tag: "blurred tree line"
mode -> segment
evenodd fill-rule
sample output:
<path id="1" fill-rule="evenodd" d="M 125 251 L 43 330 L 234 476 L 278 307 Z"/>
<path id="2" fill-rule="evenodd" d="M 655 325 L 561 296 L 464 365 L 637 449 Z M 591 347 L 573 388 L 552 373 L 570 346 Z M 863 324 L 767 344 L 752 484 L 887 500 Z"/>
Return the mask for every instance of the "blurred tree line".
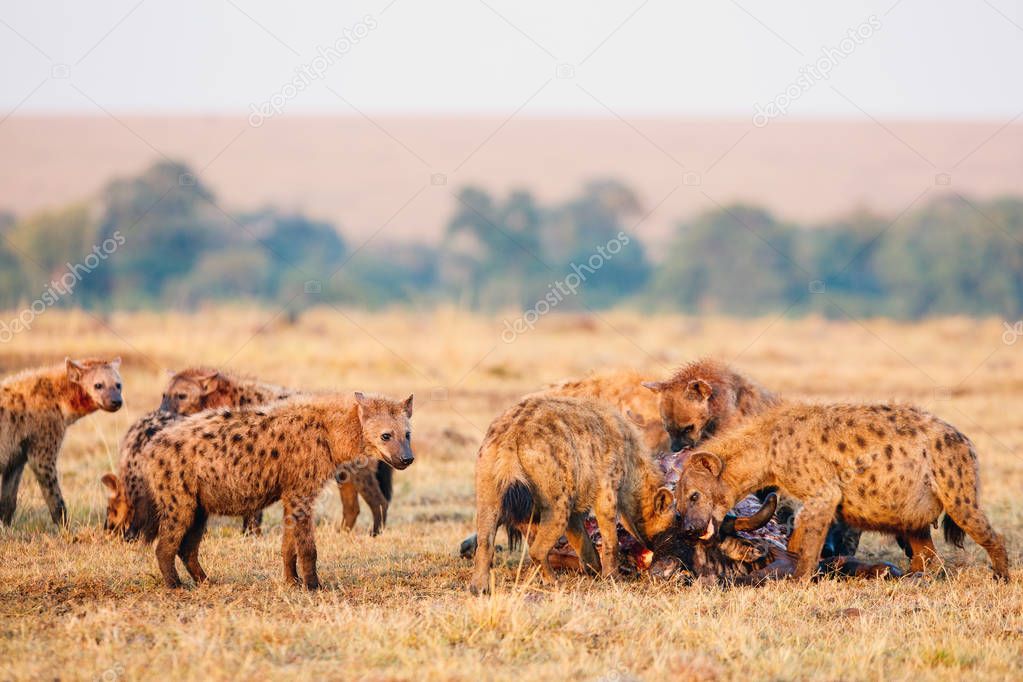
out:
<path id="1" fill-rule="evenodd" d="M 861 211 L 829 224 L 808 226 L 786 223 L 756 206 L 730 205 L 679 223 L 654 260 L 630 228 L 644 216 L 640 201 L 628 187 L 612 180 L 594 181 L 563 203 L 545 204 L 525 190 L 501 198 L 473 186 L 458 193 L 442 239 L 437 245 L 389 243 L 384 236 L 354 249 L 334 225 L 271 208 L 235 214 L 221 208 L 213 191 L 184 164 L 159 163 L 136 177 L 114 180 L 94 200 L 20 218 L 0 211 L 0 307 L 10 309 L 30 304 L 59 281 L 70 285 L 55 305 L 98 308 L 193 307 L 205 302 L 251 299 L 299 308 L 322 301 L 372 307 L 451 301 L 474 310 L 556 308 L 563 310 L 629 305 L 648 309 L 750 315 L 777 312 L 919 317 L 946 314 L 996 315 L 1016 319 L 1023 314 L 1023 199 L 1007 198 L 982 202 L 951 195 L 938 197 L 895 220 Z"/>

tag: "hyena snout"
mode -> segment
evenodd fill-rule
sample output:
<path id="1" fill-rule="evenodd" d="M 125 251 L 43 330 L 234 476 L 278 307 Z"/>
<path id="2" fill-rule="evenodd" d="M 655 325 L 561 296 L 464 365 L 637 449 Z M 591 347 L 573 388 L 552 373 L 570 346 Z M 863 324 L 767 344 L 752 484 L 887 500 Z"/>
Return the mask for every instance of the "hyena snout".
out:
<path id="1" fill-rule="evenodd" d="M 406 469 L 409 466 L 414 462 L 414 455 L 409 445 L 404 444 L 402 448 L 396 453 L 388 457 L 388 463 L 394 468 L 400 470 Z"/>

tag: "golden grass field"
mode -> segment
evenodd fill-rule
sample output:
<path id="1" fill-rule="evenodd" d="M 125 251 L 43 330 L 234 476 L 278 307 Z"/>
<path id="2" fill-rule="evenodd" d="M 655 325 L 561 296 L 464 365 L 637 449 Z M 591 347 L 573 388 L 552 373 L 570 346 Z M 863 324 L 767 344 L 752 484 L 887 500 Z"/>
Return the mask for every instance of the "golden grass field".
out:
<path id="1" fill-rule="evenodd" d="M 13 528 L 0 529 L 0 679 L 426 679 L 914 679 L 1019 679 L 1023 674 L 1023 503 L 1023 343 L 1005 344 L 1001 320 L 948 319 L 912 325 L 887 321 L 655 318 L 622 312 L 587 317 L 551 316 L 511 344 L 501 341 L 502 321 L 453 311 L 366 313 L 325 307 L 312 310 L 291 326 L 268 310 L 216 308 L 192 314 L 117 313 L 103 321 L 83 313 L 46 312 L 29 332 L 0 347 L 1 373 L 74 355 L 122 355 L 126 405 L 118 414 L 97 413 L 71 428 L 60 462 L 63 489 L 72 517 L 70 532 L 55 531 L 34 481 L 26 471 Z M 507 555 L 498 568 L 498 592 L 491 598 L 471 598 L 465 590 L 471 567 L 456 555 L 459 541 L 474 529 L 473 467 L 475 450 L 490 420 L 525 391 L 599 367 L 632 366 L 659 374 L 704 353 L 728 360 L 769 387 L 804 400 L 914 401 L 958 426 L 976 442 L 981 456 L 984 507 L 1007 538 L 1014 577 L 1009 585 L 993 583 L 985 554 L 968 540 L 965 552 L 936 541 L 947 562 L 947 575 L 924 583 L 826 580 L 809 585 L 784 582 L 761 588 L 686 587 L 646 580 L 607 582 L 567 575 L 555 590 L 538 589 Z M 320 498 L 317 535 L 322 592 L 308 593 L 282 583 L 279 505 L 269 509 L 261 538 L 241 537 L 236 519 L 215 519 L 200 551 L 211 583 L 170 593 L 161 586 L 152 547 L 126 544 L 101 532 L 106 497 L 98 478 L 116 464 L 118 440 L 135 418 L 157 405 L 166 370 L 196 363 L 220 366 L 289 386 L 370 390 L 417 398 L 412 437 L 418 461 L 397 480 L 387 530 L 370 539 L 365 509 L 353 534 L 341 531 L 337 491 L 329 486 Z M 906 565 L 894 542 L 868 533 L 860 553 Z"/>

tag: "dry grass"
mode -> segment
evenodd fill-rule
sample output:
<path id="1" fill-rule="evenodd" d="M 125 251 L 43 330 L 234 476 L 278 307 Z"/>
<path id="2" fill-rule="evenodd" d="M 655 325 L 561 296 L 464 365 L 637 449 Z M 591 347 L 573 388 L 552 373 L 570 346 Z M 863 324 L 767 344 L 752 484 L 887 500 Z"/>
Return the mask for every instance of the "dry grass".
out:
<path id="1" fill-rule="evenodd" d="M 93 416 L 73 427 L 61 459 L 62 484 L 73 518 L 70 533 L 54 531 L 34 481 L 26 479 L 13 529 L 0 529 L 0 678 L 259 678 L 474 679 L 478 678 L 659 679 L 901 679 L 1018 678 L 1023 672 L 1023 592 L 1018 569 L 1023 538 L 1023 343 L 1005 346 L 1000 321 L 943 320 L 915 326 L 888 322 L 654 319 L 619 312 L 595 321 L 553 316 L 511 345 L 500 342 L 501 322 L 452 312 L 369 314 L 320 308 L 288 328 L 267 311 L 214 309 L 193 315 L 115 314 L 108 329 L 87 315 L 48 312 L 31 332 L 0 348 L 1 371 L 75 354 L 119 353 L 125 357 L 126 410 Z M 525 575 L 517 586 L 512 559 L 499 569 L 499 592 L 492 599 L 471 599 L 464 591 L 470 567 L 457 557 L 457 544 L 473 527 L 473 453 L 489 420 L 518 395 L 549 381 L 611 364 L 664 372 L 681 362 L 707 352 L 731 360 L 769 386 L 806 399 L 908 400 L 923 405 L 961 427 L 975 440 L 982 455 L 985 506 L 1009 542 L 1014 578 L 1008 586 L 993 583 L 985 555 L 972 543 L 962 552 L 938 543 L 949 562 L 949 577 L 925 584 L 857 581 L 728 590 L 638 582 L 603 583 L 569 576 L 555 591 L 535 589 Z M 320 498 L 319 563 L 326 590 L 310 595 L 281 583 L 279 508 L 270 509 L 262 539 L 241 538 L 236 520 L 216 520 L 201 550 L 213 584 L 170 594 L 160 586 L 152 549 L 108 539 L 99 529 L 105 497 L 97 480 L 114 460 L 117 440 L 134 418 L 156 404 L 165 369 L 198 362 L 221 364 L 284 384 L 314 388 L 347 387 L 417 395 L 414 438 L 420 459 L 398 476 L 389 527 L 381 538 L 369 539 L 365 517 L 352 535 L 340 531 L 338 495 L 330 489 Z M 901 563 L 897 548 L 883 537 L 868 537 L 864 553 Z"/>

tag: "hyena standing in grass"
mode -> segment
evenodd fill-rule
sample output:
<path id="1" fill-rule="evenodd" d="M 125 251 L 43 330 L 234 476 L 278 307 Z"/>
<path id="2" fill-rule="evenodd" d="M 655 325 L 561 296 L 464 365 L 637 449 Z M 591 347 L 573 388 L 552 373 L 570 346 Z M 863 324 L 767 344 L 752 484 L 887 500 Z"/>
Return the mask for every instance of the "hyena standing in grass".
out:
<path id="1" fill-rule="evenodd" d="M 98 409 L 110 412 L 118 411 L 123 404 L 119 371 L 120 358 L 109 361 L 93 359 L 74 360 L 67 358 L 61 366 L 23 371 L 0 382 L 0 471 L 2 475 L 2 488 L 0 492 L 0 522 L 9 525 L 15 513 L 19 484 L 26 463 L 36 476 L 54 523 L 64 527 L 68 522 L 66 506 L 59 486 L 56 463 L 67 427 Z"/>
<path id="2" fill-rule="evenodd" d="M 701 358 L 682 367 L 667 380 L 643 383 L 645 387 L 656 394 L 661 422 L 670 439 L 671 451 L 676 452 L 697 447 L 713 436 L 727 434 L 749 420 L 783 403 L 782 398 L 739 373 L 724 363 L 710 358 Z M 856 555 L 861 532 L 837 519 L 830 527 L 824 550 L 824 557 L 849 556 Z M 779 518 L 791 519 L 797 505 L 791 499 L 783 500 L 783 514 L 779 514 Z M 769 490 L 756 491 L 762 500 Z"/>
<path id="3" fill-rule="evenodd" d="M 241 407 L 265 403 L 298 395 L 294 390 L 245 378 L 235 377 L 213 369 L 194 368 L 175 375 L 163 397 L 162 409 L 180 414 L 191 415 L 210 408 Z M 392 470 L 386 463 L 370 458 L 363 458 L 341 468 L 335 478 L 342 503 L 343 526 L 349 530 L 353 529 L 360 511 L 358 500 L 360 495 L 370 509 L 373 519 L 371 535 L 379 534 L 386 522 L 386 515 L 392 494 Z M 261 516 L 261 512 L 256 518 L 246 519 L 245 530 L 258 533 Z"/>
<path id="4" fill-rule="evenodd" d="M 285 518 L 282 546 L 285 579 L 301 583 L 310 590 L 318 587 L 312 509 L 323 484 L 336 474 L 339 467 L 365 454 L 385 461 L 400 470 L 412 464 L 411 435 L 412 396 L 403 402 L 355 393 L 353 397 L 338 395 L 298 397 L 264 406 L 208 411 L 171 425 L 155 436 L 144 452 L 146 478 L 153 493 L 160 518 L 156 555 L 166 586 L 180 587 L 174 556 L 180 557 L 196 584 L 207 580 L 198 560 L 198 550 L 209 514 L 237 516 L 251 514 L 281 499 Z"/>
<path id="5" fill-rule="evenodd" d="M 475 594 L 488 591 L 495 536 L 499 524 L 510 528 L 534 520 L 528 543 L 531 558 L 539 564 L 543 581 L 556 582 L 548 554 L 564 533 L 584 567 L 610 577 L 618 571 L 616 516 L 620 518 L 627 531 L 650 548 L 657 545 L 676 520 L 671 491 L 663 485 L 663 476 L 636 430 L 622 414 L 605 404 L 591 399 L 533 396 L 525 398 L 491 423 L 480 449 L 476 467 L 477 528 L 478 545 L 470 588 Z M 599 560 L 583 525 L 584 516 L 592 509 L 603 538 Z"/>
<path id="6" fill-rule="evenodd" d="M 639 429 L 643 441 L 652 453 L 665 449 L 669 446 L 666 433 L 660 422 L 658 408 L 658 397 L 643 386 L 652 378 L 631 369 L 622 369 L 594 373 L 580 379 L 567 379 L 525 396 L 521 399 L 532 397 L 566 397 L 592 399 L 602 402 L 617 409 L 624 415 L 630 416 L 635 426 Z M 464 539 L 459 550 L 462 555 L 471 557 L 475 553 L 477 542 L 476 534 Z M 522 534 L 521 529 L 511 526 L 507 526 L 509 550 L 516 549 Z"/>
<path id="7" fill-rule="evenodd" d="M 100 479 L 108 489 L 106 530 L 122 533 L 126 539 L 142 538 L 149 543 L 156 538 L 158 527 L 152 496 L 142 472 L 142 449 L 153 437 L 169 424 L 208 409 L 258 405 L 295 396 L 298 392 L 288 388 L 247 378 L 238 377 L 210 368 L 196 367 L 186 369 L 172 375 L 162 397 L 160 408 L 140 418 L 129 430 L 122 442 L 119 475 L 108 473 Z M 342 501 L 345 528 L 352 529 L 359 512 L 357 495 L 361 494 L 372 510 L 374 519 L 373 534 L 377 534 L 385 519 L 391 492 L 391 467 L 373 460 L 363 466 L 347 465 L 336 475 Z M 243 533 L 260 533 L 262 511 L 243 518 Z"/>
<path id="8" fill-rule="evenodd" d="M 960 547 L 964 531 L 988 552 L 996 578 L 1008 579 L 1008 560 L 1002 537 L 993 530 L 979 504 L 979 476 L 977 456 L 971 441 L 952 426 L 930 414 L 906 405 L 787 405 L 770 410 L 732 433 L 703 444 L 705 450 L 688 456 L 676 489 L 676 504 L 685 532 L 691 537 L 710 537 L 733 504 L 751 491 L 775 485 L 803 502 L 788 548 L 798 556 L 793 575 L 808 577 L 817 567 L 828 526 L 839 510 L 843 521 L 856 528 L 904 535 L 913 548 L 912 571 L 923 571 L 928 560 L 939 561 L 928 529 L 944 511 L 945 539 Z"/>

